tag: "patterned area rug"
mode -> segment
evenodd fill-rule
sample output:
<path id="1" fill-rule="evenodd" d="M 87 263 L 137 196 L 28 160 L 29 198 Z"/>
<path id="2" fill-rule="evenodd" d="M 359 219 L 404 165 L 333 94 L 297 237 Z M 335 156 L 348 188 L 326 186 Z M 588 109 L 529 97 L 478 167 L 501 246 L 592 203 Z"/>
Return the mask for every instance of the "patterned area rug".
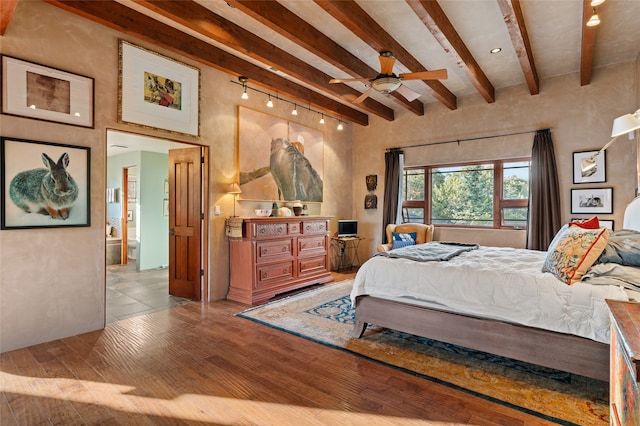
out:
<path id="1" fill-rule="evenodd" d="M 350 338 L 355 316 L 348 296 L 353 280 L 346 280 L 246 310 L 236 315 L 315 341 L 325 345 L 352 353 L 454 388 L 563 425 L 609 425 L 608 383 L 456 346 L 445 343 L 371 325 L 367 329 L 362 339 Z"/>

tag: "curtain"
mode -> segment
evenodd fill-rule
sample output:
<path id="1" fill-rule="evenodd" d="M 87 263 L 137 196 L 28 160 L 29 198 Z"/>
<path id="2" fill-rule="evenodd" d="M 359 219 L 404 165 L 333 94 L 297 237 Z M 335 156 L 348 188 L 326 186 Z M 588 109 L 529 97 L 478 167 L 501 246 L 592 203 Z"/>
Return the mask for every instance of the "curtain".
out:
<path id="1" fill-rule="evenodd" d="M 391 149 L 385 153 L 385 178 L 383 211 L 382 232 L 382 243 L 386 242 L 386 225 L 390 223 L 398 223 L 398 217 L 401 207 L 401 199 L 402 193 L 401 189 L 402 169 L 402 151 L 397 149 Z"/>
<path id="2" fill-rule="evenodd" d="M 553 238 L 561 226 L 559 186 L 552 138 L 549 129 L 537 131 L 533 141 L 530 175 L 530 188 L 528 218 L 527 242 L 526 247 L 529 249 L 546 251 Z"/>

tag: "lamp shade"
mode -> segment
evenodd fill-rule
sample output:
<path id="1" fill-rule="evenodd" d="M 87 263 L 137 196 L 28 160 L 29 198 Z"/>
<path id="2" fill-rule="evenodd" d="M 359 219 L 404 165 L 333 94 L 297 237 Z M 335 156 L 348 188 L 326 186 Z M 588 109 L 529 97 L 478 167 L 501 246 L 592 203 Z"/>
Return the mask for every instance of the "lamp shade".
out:
<path id="1" fill-rule="evenodd" d="M 227 193 L 234 194 L 239 194 L 242 192 L 238 183 L 233 183 L 229 185 L 229 187 Z"/>
<path id="2" fill-rule="evenodd" d="M 640 109 L 633 114 L 626 114 L 615 119 L 613 123 L 612 132 L 611 136 L 614 137 L 627 133 L 640 128 Z"/>

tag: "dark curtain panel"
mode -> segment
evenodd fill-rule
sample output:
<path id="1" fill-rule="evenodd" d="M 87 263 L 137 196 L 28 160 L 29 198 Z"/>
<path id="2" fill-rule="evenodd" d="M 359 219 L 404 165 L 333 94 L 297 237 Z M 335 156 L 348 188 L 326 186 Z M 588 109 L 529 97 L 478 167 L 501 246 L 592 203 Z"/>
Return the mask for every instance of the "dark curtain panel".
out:
<path id="1" fill-rule="evenodd" d="M 559 186 L 553 144 L 549 128 L 537 131 L 534 139 L 530 172 L 530 191 L 528 220 L 527 249 L 546 251 L 553 238 L 561 226 Z"/>
<path id="2" fill-rule="evenodd" d="M 385 177 L 383 215 L 382 230 L 382 243 L 385 243 L 386 237 L 386 225 L 390 223 L 395 223 L 396 221 L 398 206 L 400 170 L 400 156 L 404 153 L 400 150 L 392 149 L 385 153 Z"/>

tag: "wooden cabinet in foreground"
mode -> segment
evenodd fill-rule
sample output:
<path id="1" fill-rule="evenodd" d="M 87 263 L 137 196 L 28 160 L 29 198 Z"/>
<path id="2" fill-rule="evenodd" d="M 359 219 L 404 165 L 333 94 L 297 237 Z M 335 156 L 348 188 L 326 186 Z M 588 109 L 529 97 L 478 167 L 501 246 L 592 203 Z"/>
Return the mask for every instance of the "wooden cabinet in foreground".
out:
<path id="1" fill-rule="evenodd" d="M 611 312 L 611 331 L 610 404 L 610 424 L 617 426 L 640 425 L 640 392 L 639 388 L 640 372 L 640 303 L 606 300 Z"/>
<path id="2" fill-rule="evenodd" d="M 243 218 L 241 226 L 242 230 L 242 238 L 230 238 L 230 288 L 226 298 L 250 305 L 262 304 L 276 295 L 309 285 L 326 283 L 333 281 L 330 271 L 328 226 L 330 218 L 317 216 L 293 216 L 289 217 Z"/>

